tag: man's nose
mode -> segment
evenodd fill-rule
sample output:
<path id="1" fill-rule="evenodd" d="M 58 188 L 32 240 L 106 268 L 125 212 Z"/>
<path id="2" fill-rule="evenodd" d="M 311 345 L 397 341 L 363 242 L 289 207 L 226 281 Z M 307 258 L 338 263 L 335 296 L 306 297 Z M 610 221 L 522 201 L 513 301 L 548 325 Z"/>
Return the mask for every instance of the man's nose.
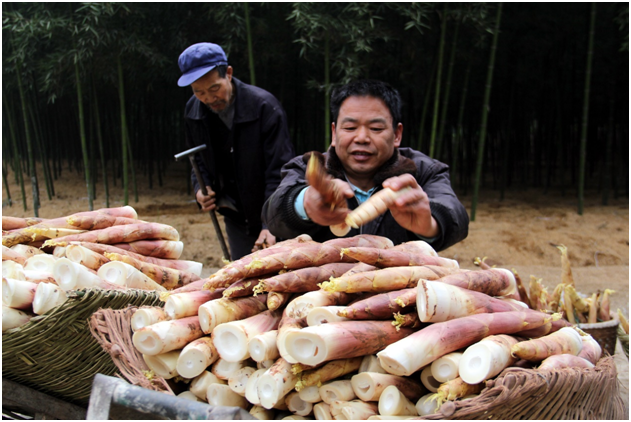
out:
<path id="1" fill-rule="evenodd" d="M 356 137 L 355 137 L 357 142 L 368 142 L 370 139 L 370 132 L 368 128 L 362 126 L 358 127 L 358 128 L 356 132 Z"/>

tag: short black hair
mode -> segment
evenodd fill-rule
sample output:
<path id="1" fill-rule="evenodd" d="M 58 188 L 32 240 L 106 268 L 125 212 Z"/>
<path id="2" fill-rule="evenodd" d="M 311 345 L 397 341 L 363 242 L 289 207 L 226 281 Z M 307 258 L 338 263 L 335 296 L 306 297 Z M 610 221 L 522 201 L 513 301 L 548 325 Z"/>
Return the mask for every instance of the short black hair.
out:
<path id="1" fill-rule="evenodd" d="M 401 121 L 401 105 L 402 101 L 399 92 L 390 85 L 384 82 L 375 80 L 358 80 L 336 88 L 333 91 L 331 95 L 331 110 L 333 122 L 337 123 L 340 108 L 343 102 L 348 98 L 352 96 L 361 97 L 368 96 L 380 99 L 384 102 L 390 111 L 393 122 L 393 128 L 396 128 Z"/>
<path id="2" fill-rule="evenodd" d="M 213 70 L 217 70 L 219 75 L 221 78 L 225 78 L 226 77 L 227 69 L 228 65 L 218 65 L 220 66 L 216 66 Z"/>

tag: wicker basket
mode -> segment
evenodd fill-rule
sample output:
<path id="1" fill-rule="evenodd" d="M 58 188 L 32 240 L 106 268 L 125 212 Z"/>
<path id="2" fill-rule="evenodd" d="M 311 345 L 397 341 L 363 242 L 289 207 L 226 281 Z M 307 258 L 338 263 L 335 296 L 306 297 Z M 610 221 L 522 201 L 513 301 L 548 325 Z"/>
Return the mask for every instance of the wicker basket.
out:
<path id="1" fill-rule="evenodd" d="M 93 313 L 102 307 L 118 309 L 133 305 L 151 305 L 160 303 L 158 293 L 139 290 L 112 290 L 89 289 L 70 292 L 65 303 L 43 315 L 35 317 L 28 323 L 18 328 L 6 331 L 2 336 L 2 368 L 3 376 L 11 380 L 61 399 L 80 405 L 87 405 L 94 375 L 100 373 L 107 375 L 114 375 L 117 369 L 108 355 L 94 339 L 89 330 L 88 320 Z"/>
<path id="2" fill-rule="evenodd" d="M 471 400 L 448 402 L 441 407 L 439 413 L 421 418 L 434 420 L 439 419 L 598 419 L 606 420 L 626 419 L 627 411 L 620 395 L 616 367 L 612 356 L 606 356 L 599 361 L 595 368 L 589 369 L 568 368 L 559 370 L 545 371 L 517 368 L 508 368 L 495 379 L 488 382 L 486 387 L 479 396 Z M 132 334 L 130 326 L 131 316 L 135 308 L 130 308 L 121 310 L 103 309 L 95 313 L 90 322 L 93 334 L 108 352 L 123 375 L 130 383 L 161 391 L 169 392 L 168 385 L 163 378 L 154 377 L 149 381 L 145 375 L 146 366 L 140 354 L 134 347 L 131 341 Z"/>
<path id="3" fill-rule="evenodd" d="M 123 377 L 133 385 L 157 391 L 174 394 L 166 380 L 156 375 L 148 376 L 149 369 L 141 355 L 132 344 L 131 316 L 139 308 L 131 306 L 121 310 L 109 309 L 101 309 L 94 313 L 90 319 L 90 331 L 100 345 L 110 356 L 113 362 L 119 370 Z"/>
<path id="4" fill-rule="evenodd" d="M 619 324 L 619 320 L 617 314 L 611 313 L 611 320 L 597 323 L 587 324 L 578 324 L 578 327 L 585 332 L 591 335 L 600 345 L 603 351 L 607 351 L 610 355 L 614 355 L 618 336 L 617 333 Z"/>
<path id="5" fill-rule="evenodd" d="M 622 348 L 624 352 L 627 357 L 629 356 L 629 336 L 620 325 L 618 327 L 617 334 L 622 346 Z"/>

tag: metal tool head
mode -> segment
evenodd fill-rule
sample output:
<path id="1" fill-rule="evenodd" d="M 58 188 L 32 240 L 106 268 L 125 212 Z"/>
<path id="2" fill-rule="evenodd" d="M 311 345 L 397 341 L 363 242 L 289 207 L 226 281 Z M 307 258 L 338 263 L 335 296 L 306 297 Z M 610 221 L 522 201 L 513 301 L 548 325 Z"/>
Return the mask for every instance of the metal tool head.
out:
<path id="1" fill-rule="evenodd" d="M 206 149 L 206 144 L 203 144 L 198 146 L 182 152 L 177 154 L 174 156 L 176 161 L 177 161 L 181 158 L 187 157 L 205 149 Z"/>

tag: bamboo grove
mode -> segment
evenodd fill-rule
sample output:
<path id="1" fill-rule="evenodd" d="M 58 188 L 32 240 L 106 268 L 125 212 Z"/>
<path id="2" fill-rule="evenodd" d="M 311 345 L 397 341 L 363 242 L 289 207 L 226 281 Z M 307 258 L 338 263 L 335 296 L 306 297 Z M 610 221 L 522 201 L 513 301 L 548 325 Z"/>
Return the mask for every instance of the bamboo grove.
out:
<path id="1" fill-rule="evenodd" d="M 22 206 L 37 215 L 41 195 L 55 196 L 54 182 L 63 171 L 78 171 L 84 178 L 90 210 L 96 189 L 109 200 L 107 183 L 124 185 L 124 204 L 137 192 L 136 175 L 146 175 L 150 188 L 161 185 L 168 167 L 175 164 L 172 155 L 184 149 L 182 113 L 191 90 L 177 87 L 177 57 L 188 45 L 206 40 L 224 46 L 237 78 L 272 92 L 284 104 L 296 153 L 326 149 L 330 143 L 329 93 L 332 87 L 359 77 L 385 80 L 399 90 L 403 99 L 404 146 L 415 147 L 450 165 L 452 182 L 460 195 L 473 195 L 471 216 L 474 220 L 480 187 L 495 189 L 500 197 L 510 188 L 538 188 L 546 195 L 550 189 L 577 197 L 578 211 L 582 215 L 585 189 L 600 194 L 605 205 L 610 197 L 628 196 L 628 79 L 628 3 L 111 3 L 3 3 L 3 7 L 3 123 L 2 162 L 4 197 L 12 201 L 6 178 L 14 178 L 21 190 Z M 24 195 L 24 184 L 33 186 L 32 202 Z"/>

